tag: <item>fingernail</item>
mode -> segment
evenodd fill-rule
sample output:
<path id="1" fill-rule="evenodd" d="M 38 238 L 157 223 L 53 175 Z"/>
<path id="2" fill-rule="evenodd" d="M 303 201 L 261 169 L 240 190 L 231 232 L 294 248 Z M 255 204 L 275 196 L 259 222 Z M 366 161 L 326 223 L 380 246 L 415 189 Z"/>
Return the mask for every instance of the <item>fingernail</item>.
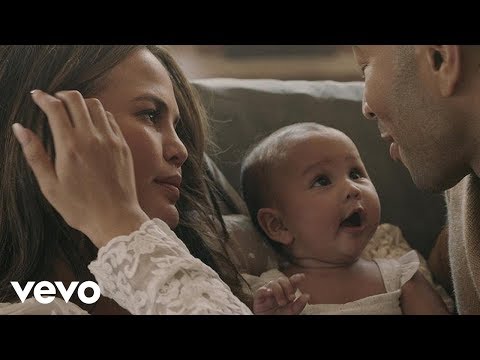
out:
<path id="1" fill-rule="evenodd" d="M 22 146 L 26 145 L 30 141 L 30 137 L 28 133 L 22 125 L 18 123 L 14 123 L 12 126 L 12 129 L 16 138 Z"/>
<path id="2" fill-rule="evenodd" d="M 33 95 L 35 92 L 40 91 L 37 89 L 33 89 L 35 90 L 31 90 L 30 93 L 31 94 Z"/>

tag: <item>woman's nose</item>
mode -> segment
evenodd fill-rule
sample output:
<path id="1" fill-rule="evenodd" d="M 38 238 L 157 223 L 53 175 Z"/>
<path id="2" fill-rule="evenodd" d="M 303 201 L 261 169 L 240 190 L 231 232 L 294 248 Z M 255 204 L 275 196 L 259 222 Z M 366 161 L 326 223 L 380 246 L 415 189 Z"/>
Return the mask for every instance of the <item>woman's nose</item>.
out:
<path id="1" fill-rule="evenodd" d="M 175 131 L 168 137 L 168 141 L 164 145 L 164 156 L 167 161 L 174 164 L 178 168 L 182 166 L 188 157 L 188 152 L 185 146 L 181 140 L 178 136 Z"/>

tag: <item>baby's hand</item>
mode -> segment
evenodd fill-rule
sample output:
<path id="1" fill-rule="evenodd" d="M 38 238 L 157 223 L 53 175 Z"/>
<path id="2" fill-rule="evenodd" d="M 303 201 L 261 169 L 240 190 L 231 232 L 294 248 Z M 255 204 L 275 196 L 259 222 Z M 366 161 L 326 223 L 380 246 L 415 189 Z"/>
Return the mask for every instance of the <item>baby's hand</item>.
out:
<path id="1" fill-rule="evenodd" d="M 257 290 L 254 296 L 253 312 L 257 315 L 298 315 L 305 307 L 311 295 L 305 293 L 296 298 L 295 295 L 299 283 L 304 280 L 305 276 L 304 274 L 295 274 L 288 278 L 281 278 L 271 281 Z"/>

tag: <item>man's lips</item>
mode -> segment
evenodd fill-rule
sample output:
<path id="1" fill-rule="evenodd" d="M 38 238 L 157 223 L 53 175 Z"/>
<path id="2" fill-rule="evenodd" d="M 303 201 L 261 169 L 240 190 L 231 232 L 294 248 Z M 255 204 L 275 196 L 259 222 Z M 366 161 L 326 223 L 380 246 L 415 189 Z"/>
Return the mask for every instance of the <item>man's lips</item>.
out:
<path id="1" fill-rule="evenodd" d="M 390 156 L 393 160 L 397 161 L 401 161 L 398 144 L 395 141 L 392 136 L 386 133 L 381 133 L 381 138 L 390 144 L 389 151 Z"/>
<path id="2" fill-rule="evenodd" d="M 390 155 L 391 158 L 396 161 L 401 161 L 398 144 L 394 142 L 393 141 L 390 145 L 389 151 Z"/>

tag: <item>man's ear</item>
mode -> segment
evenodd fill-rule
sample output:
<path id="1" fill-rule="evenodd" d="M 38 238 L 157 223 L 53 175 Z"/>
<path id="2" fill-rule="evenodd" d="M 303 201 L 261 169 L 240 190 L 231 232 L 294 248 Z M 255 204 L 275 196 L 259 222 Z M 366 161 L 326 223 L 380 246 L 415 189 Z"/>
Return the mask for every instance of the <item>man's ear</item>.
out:
<path id="1" fill-rule="evenodd" d="M 280 213 L 278 210 L 271 208 L 261 208 L 257 213 L 257 220 L 261 227 L 265 233 L 271 240 L 276 241 L 285 245 L 290 245 L 293 241 L 293 237 L 286 227 L 285 227 Z"/>
<path id="2" fill-rule="evenodd" d="M 437 81 L 441 95 L 445 97 L 451 96 L 455 91 L 457 85 L 460 79 L 461 73 L 461 53 L 459 45 L 431 45 L 427 47 L 428 63 Z"/>

